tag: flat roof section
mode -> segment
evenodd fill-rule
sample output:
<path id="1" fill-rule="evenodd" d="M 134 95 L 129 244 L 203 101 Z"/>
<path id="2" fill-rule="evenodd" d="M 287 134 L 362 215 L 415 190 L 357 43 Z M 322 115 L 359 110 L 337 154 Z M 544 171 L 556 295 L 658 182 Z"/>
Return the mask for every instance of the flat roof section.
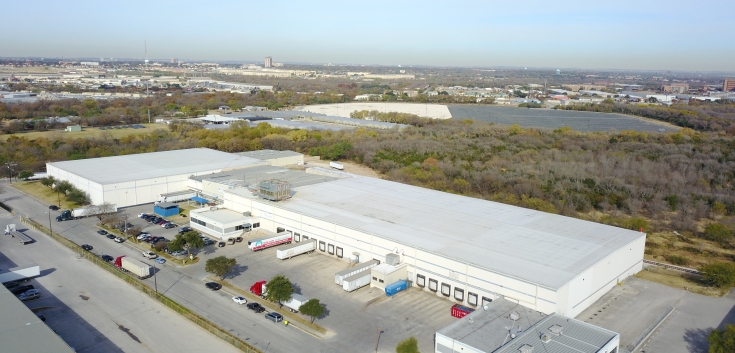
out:
<path id="1" fill-rule="evenodd" d="M 215 170 L 245 167 L 264 163 L 260 160 L 205 148 L 188 149 L 118 156 L 59 162 L 52 162 L 47 164 L 102 185 L 177 175 L 188 175 Z"/>
<path id="2" fill-rule="evenodd" d="M 288 150 L 281 151 L 273 150 L 259 150 L 257 151 L 251 151 L 236 153 L 237 155 L 263 160 L 273 159 L 276 158 L 291 157 L 303 155 L 304 154 Z"/>
<path id="3" fill-rule="evenodd" d="M 274 179 L 286 181 L 290 183 L 292 188 L 324 182 L 338 179 L 339 178 L 322 175 L 307 173 L 282 167 L 262 165 L 255 166 L 231 171 L 191 177 L 191 179 L 199 181 L 207 180 L 235 187 L 245 187 L 257 185 L 259 181 L 267 179 Z"/>
<path id="4" fill-rule="evenodd" d="M 476 348 L 489 352 L 493 352 L 500 347 L 510 339 L 511 327 L 516 328 L 520 327 L 525 330 L 542 320 L 546 315 L 513 302 L 503 299 L 499 299 L 487 304 L 487 310 L 479 306 L 474 312 L 441 329 L 437 333 Z M 510 318 L 513 313 L 518 313 L 518 319 L 514 321 Z"/>
<path id="5" fill-rule="evenodd" d="M 442 192 L 380 179 L 352 175 L 352 177 L 295 187 L 293 197 L 288 200 L 271 203 L 273 206 L 377 236 L 449 258 L 467 262 L 472 265 L 556 290 L 607 256 L 646 234 L 624 229 L 509 205 Z M 248 197 L 253 197 L 237 189 L 230 189 L 229 192 Z"/>
<path id="6" fill-rule="evenodd" d="M 24 303 L 19 300 L 8 290 L 4 287 L 0 286 L 0 343 L 3 352 L 23 352 L 46 353 L 72 353 L 73 351 L 68 345 L 30 310 Z"/>
<path id="7" fill-rule="evenodd" d="M 219 208 L 215 210 L 211 210 L 208 208 L 203 208 L 190 211 L 190 216 L 198 216 L 200 215 L 221 224 L 225 224 L 238 221 L 249 221 L 253 217 L 246 216 L 241 213 L 222 208 Z"/>

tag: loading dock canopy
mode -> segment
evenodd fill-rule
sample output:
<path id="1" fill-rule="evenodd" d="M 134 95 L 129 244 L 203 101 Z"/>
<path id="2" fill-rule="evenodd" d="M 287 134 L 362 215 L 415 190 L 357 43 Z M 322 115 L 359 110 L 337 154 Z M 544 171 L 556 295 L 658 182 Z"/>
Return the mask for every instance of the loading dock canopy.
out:
<path id="1" fill-rule="evenodd" d="M 190 200 L 203 204 L 206 203 L 210 202 L 209 201 L 203 198 L 196 196 L 194 198 L 193 196 Z"/>

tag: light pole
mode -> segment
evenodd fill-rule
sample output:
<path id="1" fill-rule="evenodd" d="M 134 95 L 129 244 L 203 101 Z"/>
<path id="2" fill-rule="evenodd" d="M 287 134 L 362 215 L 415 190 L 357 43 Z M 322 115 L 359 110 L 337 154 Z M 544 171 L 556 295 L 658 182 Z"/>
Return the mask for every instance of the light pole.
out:
<path id="1" fill-rule="evenodd" d="M 9 183 L 13 184 L 12 183 L 13 167 L 17 165 L 16 163 L 11 161 L 12 162 L 7 162 L 6 165 L 8 169 L 9 173 Z"/>

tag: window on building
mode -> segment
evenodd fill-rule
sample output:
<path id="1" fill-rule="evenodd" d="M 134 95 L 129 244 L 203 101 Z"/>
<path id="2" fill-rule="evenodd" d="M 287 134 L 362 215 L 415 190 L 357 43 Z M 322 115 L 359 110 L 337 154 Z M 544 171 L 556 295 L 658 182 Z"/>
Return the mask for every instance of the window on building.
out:
<path id="1" fill-rule="evenodd" d="M 343 249 L 340 247 L 336 247 L 336 256 L 339 258 L 343 258 Z"/>
<path id="2" fill-rule="evenodd" d="M 330 255 L 334 255 L 334 251 L 335 249 L 334 245 L 330 244 L 328 244 L 328 252 Z"/>
<path id="3" fill-rule="evenodd" d="M 418 274 L 417 273 L 417 278 L 416 282 L 418 286 L 424 288 L 426 284 L 426 280 L 425 276 Z"/>
<path id="4" fill-rule="evenodd" d="M 449 297 L 451 293 L 451 285 L 444 283 L 442 283 L 441 286 L 441 294 L 445 296 Z"/>
<path id="5" fill-rule="evenodd" d="M 326 250 L 326 243 L 323 241 L 319 241 L 319 250 L 323 252 Z"/>
<path id="6" fill-rule="evenodd" d="M 477 294 L 472 292 L 468 292 L 468 296 L 467 300 L 468 304 L 472 305 L 473 306 L 477 306 L 478 295 Z"/>
<path id="7" fill-rule="evenodd" d="M 305 235 L 304 234 L 303 239 L 305 241 L 309 239 L 309 236 Z"/>
<path id="8" fill-rule="evenodd" d="M 433 279 L 429 279 L 429 290 L 434 291 L 432 292 L 437 292 L 438 290 L 438 281 Z"/>
<path id="9" fill-rule="evenodd" d="M 377 277 L 372 277 L 373 282 L 374 281 L 377 281 Z"/>
<path id="10" fill-rule="evenodd" d="M 464 290 L 455 287 L 454 294 L 454 298 L 459 301 L 464 301 Z"/>
<path id="11" fill-rule="evenodd" d="M 253 223 L 252 227 L 254 228 L 258 228 L 260 227 L 260 223 L 259 222 L 257 223 Z"/>
<path id="12" fill-rule="evenodd" d="M 384 280 L 382 279 L 377 280 L 380 282 L 378 283 L 384 283 Z"/>
<path id="13" fill-rule="evenodd" d="M 295 233 L 294 236 L 294 240 L 295 242 L 299 242 L 301 241 L 301 237 L 300 233 Z"/>

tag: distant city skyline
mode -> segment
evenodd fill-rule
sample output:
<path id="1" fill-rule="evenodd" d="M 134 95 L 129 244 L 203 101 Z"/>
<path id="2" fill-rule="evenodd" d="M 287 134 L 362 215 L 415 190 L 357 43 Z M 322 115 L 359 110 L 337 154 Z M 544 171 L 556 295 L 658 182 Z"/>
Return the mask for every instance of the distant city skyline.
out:
<path id="1" fill-rule="evenodd" d="M 183 58 L 194 60 L 262 62 L 268 55 L 276 62 L 328 63 L 376 65 L 486 67 L 507 66 L 511 67 L 699 71 L 735 71 L 735 45 L 726 38 L 735 4 L 728 0 L 713 0 L 696 3 L 677 1 L 619 1 L 612 3 L 588 2 L 572 0 L 562 3 L 532 0 L 517 4 L 474 1 L 442 2 L 411 1 L 393 2 L 374 2 L 369 6 L 350 6 L 338 1 L 307 2 L 285 1 L 279 3 L 214 0 L 206 2 L 133 0 L 115 5 L 97 1 L 68 0 L 63 2 L 30 0 L 3 4 L 4 19 L 0 24 L 0 31 L 5 34 L 0 42 L 0 57 L 42 57 L 143 58 L 145 41 L 149 58 Z"/>

